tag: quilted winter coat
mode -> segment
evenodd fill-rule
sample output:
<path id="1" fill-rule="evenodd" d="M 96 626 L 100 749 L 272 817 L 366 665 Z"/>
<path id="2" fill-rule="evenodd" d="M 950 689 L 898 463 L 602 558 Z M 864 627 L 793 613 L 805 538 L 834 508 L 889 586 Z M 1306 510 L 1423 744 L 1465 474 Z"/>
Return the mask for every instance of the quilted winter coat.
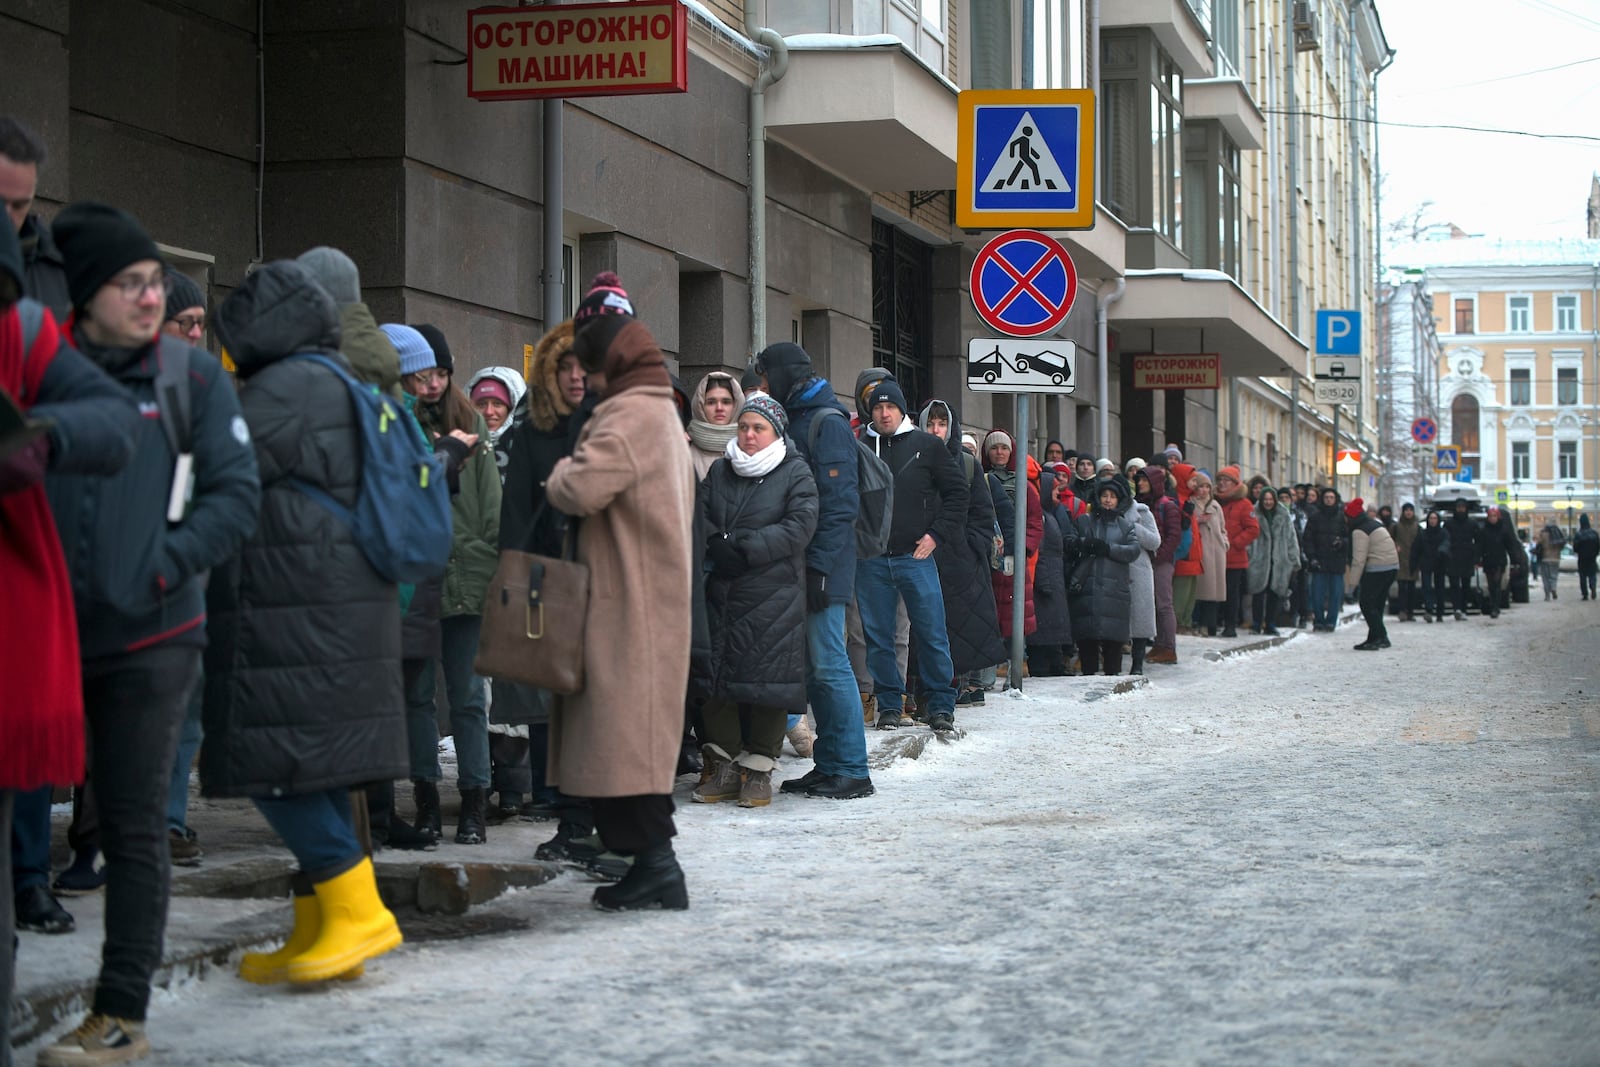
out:
<path id="1" fill-rule="evenodd" d="M 709 628 L 709 651 L 693 664 L 696 691 L 706 695 L 799 713 L 805 711 L 806 613 L 805 584 L 805 551 L 817 524 L 818 493 L 809 463 L 793 449 L 770 474 L 754 478 L 738 475 L 725 457 L 712 464 L 700 494 L 699 530 L 711 536 L 727 535 L 744 554 L 750 569 L 733 576 L 712 569 L 704 578 Z"/>
<path id="2" fill-rule="evenodd" d="M 1097 498 L 1089 512 L 1076 520 L 1074 546 L 1088 539 L 1104 540 L 1109 547 L 1106 555 L 1084 555 L 1080 548 L 1075 554 L 1076 562 L 1068 569 L 1068 596 L 1075 641 L 1082 642 L 1088 640 L 1128 641 L 1131 637 L 1132 563 L 1144 550 L 1139 547 L 1134 519 L 1123 507 L 1128 498 L 1126 485 L 1119 477 L 1099 482 L 1099 489 L 1111 488 L 1120 496 L 1119 507 L 1109 510 L 1102 507 Z"/>
<path id="3" fill-rule="evenodd" d="M 314 484 L 348 507 L 355 503 L 361 467 L 360 431 L 348 389 L 331 371 L 314 363 L 284 358 L 299 352 L 319 352 L 339 362 L 339 317 L 330 298 L 297 263 L 270 263 L 251 275 L 218 310 L 218 327 L 244 383 L 238 399 L 254 445 L 262 482 L 259 525 L 236 557 L 213 570 L 209 582 L 204 717 L 206 739 L 201 754 L 201 781 L 208 796 L 285 796 L 409 775 L 401 681 L 400 609 L 397 587 L 372 569 L 349 527 L 290 483 L 291 477 Z"/>

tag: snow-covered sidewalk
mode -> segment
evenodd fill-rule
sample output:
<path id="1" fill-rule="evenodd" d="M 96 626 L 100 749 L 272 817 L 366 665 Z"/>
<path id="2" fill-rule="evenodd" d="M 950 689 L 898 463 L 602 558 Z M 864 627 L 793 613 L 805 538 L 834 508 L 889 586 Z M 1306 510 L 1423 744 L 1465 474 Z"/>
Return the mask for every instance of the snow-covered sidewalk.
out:
<path id="1" fill-rule="evenodd" d="M 691 911 L 603 915 L 587 904 L 595 883 L 573 872 L 474 909 L 471 916 L 503 927 L 491 936 L 413 943 L 370 966 L 367 979 L 310 990 L 248 986 L 223 969 L 157 993 L 149 1021 L 156 1062 L 167 1064 L 437 1063 L 466 1064 L 1330 1063 L 1590 1063 L 1600 1045 L 1600 823 L 1594 816 L 1600 757 L 1600 607 L 1564 601 L 1520 606 L 1493 622 L 1391 624 L 1393 650 L 1356 654 L 1360 624 L 1215 662 L 1201 653 L 1230 643 L 1183 639 L 1178 667 L 1151 666 L 1148 686 L 1108 696 L 1106 679 L 1031 679 L 1021 700 L 999 695 L 957 718 L 965 736 L 875 769 L 876 798 L 835 803 L 781 796 L 766 810 L 686 804 L 689 779 L 679 783 L 679 853 L 689 877 Z M 527 859 L 552 826 L 520 823 L 494 828 L 484 849 L 443 845 L 428 860 Z M 97 946 L 98 919 L 81 910 L 79 939 Z M 24 967 L 55 943 L 25 934 Z M 203 807 L 195 820 L 208 844 L 220 835 Z M 904 745 L 900 734 L 870 732 L 873 746 Z M 215 917 L 176 908 L 173 926 Z M 780 773 L 797 777 L 810 764 L 787 758 Z"/>

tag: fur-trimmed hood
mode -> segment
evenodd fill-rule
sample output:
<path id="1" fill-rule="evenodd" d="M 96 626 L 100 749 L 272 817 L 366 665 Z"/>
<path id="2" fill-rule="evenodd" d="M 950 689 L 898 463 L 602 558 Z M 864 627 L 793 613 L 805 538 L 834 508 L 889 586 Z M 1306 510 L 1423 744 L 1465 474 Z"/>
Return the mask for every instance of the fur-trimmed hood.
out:
<path id="1" fill-rule="evenodd" d="M 550 431 L 563 419 L 572 414 L 573 408 L 559 388 L 557 380 L 559 361 L 573 348 L 574 326 L 570 319 L 558 324 L 541 339 L 536 347 L 529 370 L 527 400 L 530 420 L 538 430 Z"/>

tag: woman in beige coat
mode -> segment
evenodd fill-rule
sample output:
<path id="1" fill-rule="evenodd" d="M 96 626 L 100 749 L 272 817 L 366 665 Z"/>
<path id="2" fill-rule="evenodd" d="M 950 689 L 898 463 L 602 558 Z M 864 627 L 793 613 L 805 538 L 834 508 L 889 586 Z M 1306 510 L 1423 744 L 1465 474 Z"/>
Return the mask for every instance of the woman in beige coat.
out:
<path id="1" fill-rule="evenodd" d="M 1228 546 L 1224 515 L 1221 505 L 1214 497 L 1211 479 L 1204 471 L 1197 471 L 1190 481 L 1191 500 L 1197 517 L 1202 548 L 1202 571 L 1197 581 L 1194 621 L 1196 635 L 1217 636 L 1220 615 L 1226 596 L 1226 562 Z"/>
<path id="2" fill-rule="evenodd" d="M 575 351 L 599 400 L 570 457 L 559 460 L 546 482 L 547 498 L 562 512 L 579 518 L 576 557 L 590 568 L 590 605 L 585 627 L 585 690 L 559 702 L 551 718 L 548 780 L 566 794 L 591 798 L 598 832 L 609 850 L 635 857 L 629 873 L 617 884 L 596 889 L 593 903 L 603 910 L 688 907 L 684 876 L 673 851 L 672 788 L 682 735 L 683 703 L 690 661 L 691 532 L 695 503 L 695 477 L 662 354 L 646 327 L 638 322 L 614 274 L 599 275 L 575 315 Z"/>

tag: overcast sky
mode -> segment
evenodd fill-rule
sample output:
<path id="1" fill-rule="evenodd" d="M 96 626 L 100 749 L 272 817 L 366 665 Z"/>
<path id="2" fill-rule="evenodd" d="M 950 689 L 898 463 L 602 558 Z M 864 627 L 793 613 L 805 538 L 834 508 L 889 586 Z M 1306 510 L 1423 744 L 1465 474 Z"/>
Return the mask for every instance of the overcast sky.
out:
<path id="1" fill-rule="evenodd" d="M 1378 78 L 1379 118 L 1386 123 L 1448 124 L 1588 136 L 1588 142 L 1450 130 L 1381 127 L 1380 168 L 1386 178 L 1382 211 L 1385 225 L 1430 199 L 1429 221 L 1454 223 L 1471 233 L 1497 237 L 1585 237 L 1585 208 L 1593 172 L 1600 171 L 1600 0 L 1378 0 L 1378 9 L 1389 44 L 1397 52 L 1393 65 Z"/>

